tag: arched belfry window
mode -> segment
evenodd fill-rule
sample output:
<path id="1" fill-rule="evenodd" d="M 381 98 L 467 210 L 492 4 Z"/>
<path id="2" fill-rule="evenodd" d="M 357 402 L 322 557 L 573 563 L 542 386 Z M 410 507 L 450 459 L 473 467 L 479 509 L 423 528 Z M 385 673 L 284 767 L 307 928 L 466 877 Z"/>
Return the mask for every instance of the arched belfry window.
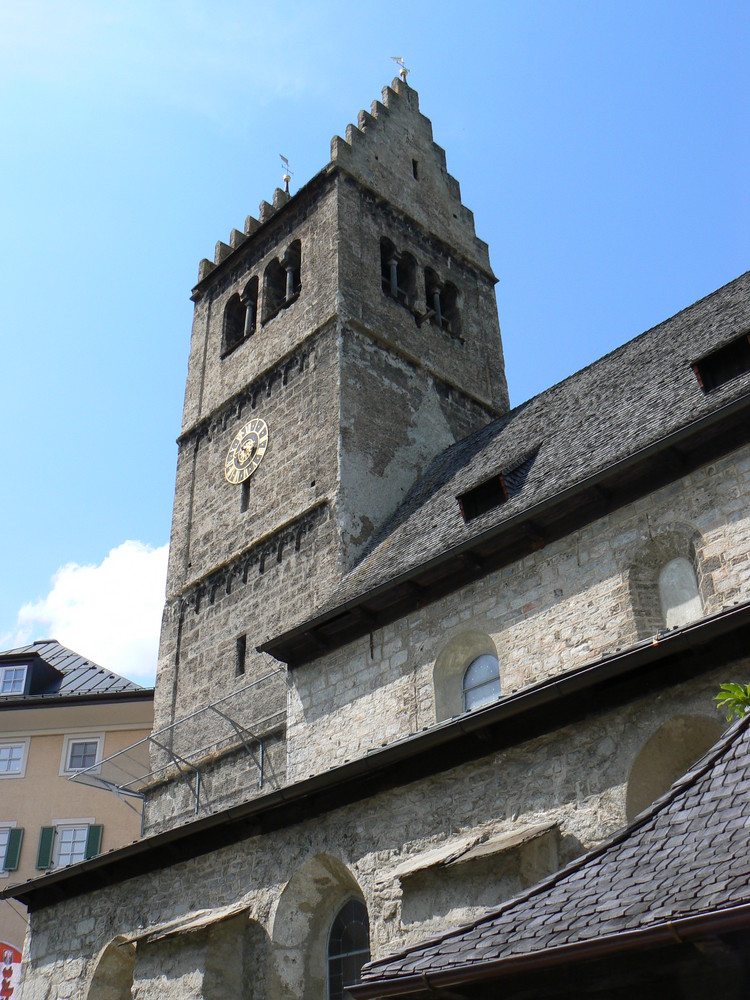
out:
<path id="1" fill-rule="evenodd" d="M 238 293 L 228 299 L 224 312 L 222 346 L 222 355 L 226 355 L 235 349 L 243 341 L 245 318 L 245 308 Z"/>
<path id="2" fill-rule="evenodd" d="M 662 567 L 659 573 L 658 582 L 659 593 L 665 624 L 668 629 L 682 626 L 696 620 L 702 616 L 702 603 L 695 571 L 690 561 L 683 556 L 671 560 Z"/>
<path id="3" fill-rule="evenodd" d="M 463 694 L 463 711 L 472 711 L 491 703 L 499 698 L 501 691 L 498 658 L 491 654 L 482 654 L 474 659 L 467 668 L 463 676 L 462 688 Z"/>
<path id="4" fill-rule="evenodd" d="M 222 344 L 222 356 L 229 354 L 241 343 L 255 332 L 258 295 L 258 279 L 255 275 L 247 283 L 241 293 L 232 295 L 227 302 L 224 313 Z"/>
<path id="5" fill-rule="evenodd" d="M 264 292 L 262 322 L 266 323 L 282 310 L 297 300 L 301 290 L 301 244 L 299 240 L 295 240 L 290 245 L 281 258 L 273 260 L 268 264 L 264 273 L 263 294 Z"/>
<path id="6" fill-rule="evenodd" d="M 443 283 L 435 272 L 429 268 L 425 268 L 425 287 L 427 311 L 426 315 L 432 325 L 444 330 L 456 339 L 461 339 L 458 304 L 458 289 L 450 282 Z"/>
<path id="7" fill-rule="evenodd" d="M 343 1000 L 351 995 L 344 988 L 359 982 L 362 966 L 370 959 L 369 936 L 369 921 L 366 906 L 361 900 L 353 898 L 348 900 L 338 912 L 331 926 L 328 943 L 328 1000 Z"/>
<path id="8" fill-rule="evenodd" d="M 415 259 L 407 252 L 399 253 L 390 240 L 383 238 L 381 242 L 381 283 L 384 293 L 408 308 L 413 308 L 416 296 L 416 287 L 417 267 Z"/>

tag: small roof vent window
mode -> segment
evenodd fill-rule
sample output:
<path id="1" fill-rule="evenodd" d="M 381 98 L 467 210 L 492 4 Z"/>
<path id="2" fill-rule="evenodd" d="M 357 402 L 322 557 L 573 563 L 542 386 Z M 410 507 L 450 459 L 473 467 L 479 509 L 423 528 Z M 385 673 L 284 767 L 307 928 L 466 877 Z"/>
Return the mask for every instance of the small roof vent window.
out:
<path id="1" fill-rule="evenodd" d="M 706 393 L 720 386 L 741 375 L 750 372 L 750 335 L 746 334 L 721 347 L 717 350 L 691 365 L 702 390 Z"/>
<path id="2" fill-rule="evenodd" d="M 467 523 L 499 507 L 521 491 L 525 485 L 528 474 L 539 450 L 538 445 L 533 451 L 511 463 L 504 469 L 457 497 L 463 518 Z"/>

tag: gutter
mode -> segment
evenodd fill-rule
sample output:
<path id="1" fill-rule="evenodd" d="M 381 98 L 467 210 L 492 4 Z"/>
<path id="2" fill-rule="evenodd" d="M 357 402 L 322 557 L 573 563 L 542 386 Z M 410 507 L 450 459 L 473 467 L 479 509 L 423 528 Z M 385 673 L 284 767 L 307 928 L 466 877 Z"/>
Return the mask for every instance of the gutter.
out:
<path id="1" fill-rule="evenodd" d="M 740 397 L 646 446 L 625 458 L 574 484 L 490 527 L 480 533 L 399 575 L 391 577 L 384 583 L 377 585 L 262 644 L 256 649 L 284 662 L 284 649 L 289 642 L 301 638 L 379 596 L 402 586 L 438 566 L 467 554 L 487 541 L 506 534 L 517 534 L 522 525 L 598 486 L 605 480 L 617 477 L 636 466 L 725 421 L 750 410 L 750 392 Z M 678 472 L 674 478 L 678 478 L 691 470 L 687 468 Z M 326 640 L 332 649 L 337 647 L 335 640 Z M 361 634 L 366 634 L 373 626 L 365 625 Z M 346 644 L 353 638 L 347 635 Z M 625 502 L 630 502 L 635 498 L 629 497 Z"/>
<path id="2" fill-rule="evenodd" d="M 128 701 L 149 701 L 154 699 L 154 688 L 145 688 L 134 691 L 106 692 L 94 692 L 83 694 L 70 694 L 26 695 L 19 698 L 0 698 L 0 712 L 15 709 L 44 707 L 64 705 L 68 706 L 95 703 L 116 703 Z"/>
<path id="3" fill-rule="evenodd" d="M 743 903 L 726 909 L 707 911 L 631 931 L 625 931 L 586 941 L 563 945 L 538 952 L 492 960 L 481 964 L 467 965 L 436 973 L 411 974 L 398 979 L 364 982 L 348 988 L 355 1000 L 369 1000 L 373 998 L 427 996 L 443 989 L 462 987 L 507 976 L 595 959 L 600 959 L 642 950 L 646 948 L 695 942 L 716 935 L 749 928 L 750 922 L 750 903 Z"/>
<path id="4" fill-rule="evenodd" d="M 528 739 L 566 724 L 570 719 L 592 712 L 591 699 L 581 699 L 581 692 L 595 692 L 647 668 L 647 676 L 657 685 L 661 679 L 655 665 L 662 662 L 666 669 L 678 655 L 716 644 L 722 637 L 750 627 L 750 600 L 695 623 L 642 641 L 634 646 L 526 688 L 486 708 L 461 716 L 367 753 L 354 760 L 216 813 L 38 878 L 0 890 L 0 899 L 15 898 L 33 910 L 193 858 L 270 830 L 292 826 L 314 816 L 370 797 L 383 788 L 398 787 L 473 759 L 485 757 L 514 738 L 509 723 L 523 724 Z M 703 669 L 713 669 L 722 662 L 715 654 Z M 444 762 L 440 751 L 449 751 L 451 763 Z"/>

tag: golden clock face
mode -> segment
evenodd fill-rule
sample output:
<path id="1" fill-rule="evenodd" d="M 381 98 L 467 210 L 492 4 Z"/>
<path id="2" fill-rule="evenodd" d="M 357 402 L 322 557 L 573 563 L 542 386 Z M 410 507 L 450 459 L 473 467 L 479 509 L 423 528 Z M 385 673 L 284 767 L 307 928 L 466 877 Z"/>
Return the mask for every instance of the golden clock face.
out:
<path id="1" fill-rule="evenodd" d="M 226 457 L 224 474 L 226 479 L 230 484 L 237 485 L 247 480 L 257 468 L 265 453 L 268 442 L 268 428 L 264 420 L 255 417 L 240 429 L 233 440 Z"/>

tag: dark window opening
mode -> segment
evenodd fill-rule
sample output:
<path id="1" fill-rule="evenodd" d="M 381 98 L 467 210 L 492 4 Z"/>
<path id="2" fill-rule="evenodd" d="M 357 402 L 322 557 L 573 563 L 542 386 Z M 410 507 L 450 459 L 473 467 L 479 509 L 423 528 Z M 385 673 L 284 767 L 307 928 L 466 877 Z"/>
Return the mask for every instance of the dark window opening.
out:
<path id="1" fill-rule="evenodd" d="M 457 339 L 461 339 L 461 329 L 458 305 L 458 289 L 451 283 L 447 281 L 443 287 L 442 298 L 442 317 L 444 329 L 453 337 Z"/>
<path id="2" fill-rule="evenodd" d="M 412 159 L 412 171 L 414 179 L 418 179 L 418 162 L 416 159 Z"/>
<path id="3" fill-rule="evenodd" d="M 247 649 L 246 635 L 241 635 L 236 640 L 236 668 L 235 670 L 236 676 L 244 675 L 246 667 L 246 647 Z"/>
<path id="4" fill-rule="evenodd" d="M 224 312 L 222 347 L 222 355 L 226 355 L 232 351 L 244 340 L 245 308 L 242 303 L 239 294 L 233 294 L 227 302 Z"/>
<path id="5" fill-rule="evenodd" d="M 693 364 L 693 370 L 703 391 L 708 392 L 743 374 L 750 372 L 750 335 L 743 335 L 720 348 L 709 355 Z"/>
<path id="6" fill-rule="evenodd" d="M 369 932 L 369 921 L 366 906 L 360 900 L 350 899 L 338 913 L 331 927 L 328 945 L 328 1000 L 345 1000 L 349 995 L 345 988 L 360 982 L 362 966 L 370 959 Z"/>
<path id="7" fill-rule="evenodd" d="M 459 496 L 458 500 L 464 520 L 468 522 L 498 507 L 508 500 L 508 491 L 503 474 L 499 474 Z"/>
<path id="8" fill-rule="evenodd" d="M 255 275 L 247 284 L 241 293 L 232 295 L 226 305 L 224 313 L 222 344 L 222 357 L 230 353 L 255 331 L 258 294 L 258 279 Z"/>
<path id="9" fill-rule="evenodd" d="M 296 240 L 290 246 L 282 257 L 272 261 L 268 264 L 264 276 L 263 323 L 267 322 L 283 309 L 295 301 L 301 291 L 301 246 L 300 241 Z"/>
<path id="10" fill-rule="evenodd" d="M 537 445 L 534 449 L 511 463 L 495 475 L 457 497 L 464 520 L 468 522 L 500 506 L 523 490 L 541 445 Z"/>
<path id="11" fill-rule="evenodd" d="M 250 490 L 250 480 L 246 479 L 241 486 L 241 499 L 240 506 L 241 512 L 248 511 Z"/>
<path id="12" fill-rule="evenodd" d="M 415 259 L 409 253 L 398 253 L 391 241 L 384 238 L 381 241 L 381 283 L 384 293 L 408 308 L 412 307 L 416 297 L 416 277 L 417 269 Z"/>
<path id="13" fill-rule="evenodd" d="M 245 310 L 243 336 L 246 338 L 250 336 L 255 332 L 257 317 L 258 287 L 258 277 L 254 276 L 247 284 L 240 297 Z"/>
<path id="14" fill-rule="evenodd" d="M 456 339 L 460 339 L 460 326 L 458 304 L 458 290 L 451 282 L 442 283 L 436 273 L 431 268 L 425 268 L 425 283 L 427 311 L 426 316 L 432 325 L 444 330 Z"/>
<path id="15" fill-rule="evenodd" d="M 279 260 L 272 260 L 267 267 L 264 274 L 263 323 L 267 321 L 278 313 L 285 303 L 286 287 L 286 273 Z"/>

